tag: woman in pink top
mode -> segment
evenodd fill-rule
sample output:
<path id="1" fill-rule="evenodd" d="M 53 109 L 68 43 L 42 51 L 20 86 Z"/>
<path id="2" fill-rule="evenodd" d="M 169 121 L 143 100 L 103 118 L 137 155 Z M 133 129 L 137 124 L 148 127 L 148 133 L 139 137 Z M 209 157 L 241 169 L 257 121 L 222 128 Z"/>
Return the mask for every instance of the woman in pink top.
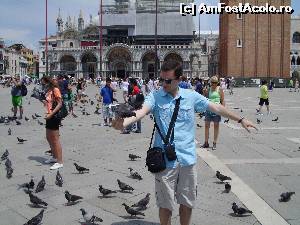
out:
<path id="1" fill-rule="evenodd" d="M 46 113 L 45 117 L 46 121 L 46 137 L 51 149 L 53 157 L 44 162 L 48 164 L 53 163 L 55 164 L 49 168 L 52 170 L 58 169 L 63 167 L 62 156 L 62 149 L 59 137 L 59 131 L 60 119 L 56 118 L 54 115 L 59 111 L 62 106 L 62 97 L 57 83 L 51 78 L 47 76 L 44 76 L 41 81 L 45 88 L 46 94 L 46 100 L 44 101 L 44 105 L 46 109 Z"/>

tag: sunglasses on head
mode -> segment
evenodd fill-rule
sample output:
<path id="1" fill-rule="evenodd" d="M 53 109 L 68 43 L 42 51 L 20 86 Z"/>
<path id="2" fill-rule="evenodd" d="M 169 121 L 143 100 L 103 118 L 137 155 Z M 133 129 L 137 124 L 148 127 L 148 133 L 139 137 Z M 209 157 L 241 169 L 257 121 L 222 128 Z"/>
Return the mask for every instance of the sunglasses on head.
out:
<path id="1" fill-rule="evenodd" d="M 171 84 L 173 80 L 177 80 L 175 79 L 166 79 L 160 78 L 160 82 L 162 83 L 165 82 L 167 84 Z"/>

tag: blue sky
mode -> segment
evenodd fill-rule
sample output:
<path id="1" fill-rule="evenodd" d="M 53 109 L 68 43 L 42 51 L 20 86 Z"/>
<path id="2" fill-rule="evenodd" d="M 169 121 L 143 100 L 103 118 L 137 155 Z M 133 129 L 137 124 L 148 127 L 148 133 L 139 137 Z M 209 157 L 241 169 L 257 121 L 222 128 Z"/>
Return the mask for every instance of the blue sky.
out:
<path id="1" fill-rule="evenodd" d="M 17 42 L 23 43 L 27 46 L 36 50 L 38 49 L 38 40 L 45 36 L 45 0 L 0 0 L 1 7 L 0 20 L 0 36 L 5 39 L 7 44 L 11 44 Z M 59 8 L 61 8 L 63 19 L 70 15 L 73 19 L 74 15 L 77 19 L 81 8 L 84 14 L 85 22 L 88 23 L 89 19 L 89 14 L 97 15 L 99 4 L 99 0 L 48 0 L 48 34 L 55 34 L 56 30 L 56 23 L 55 23 Z M 218 16 L 214 15 L 201 15 L 201 30 L 218 30 Z M 292 0 L 292 5 L 295 11 L 295 14 L 299 15 L 300 11 L 300 7 L 299 0 Z M 215 5 L 220 1 L 216 0 L 196 0 L 196 4 L 199 5 L 201 1 L 210 5 Z M 195 29 L 198 30 L 198 19 L 195 17 Z"/>

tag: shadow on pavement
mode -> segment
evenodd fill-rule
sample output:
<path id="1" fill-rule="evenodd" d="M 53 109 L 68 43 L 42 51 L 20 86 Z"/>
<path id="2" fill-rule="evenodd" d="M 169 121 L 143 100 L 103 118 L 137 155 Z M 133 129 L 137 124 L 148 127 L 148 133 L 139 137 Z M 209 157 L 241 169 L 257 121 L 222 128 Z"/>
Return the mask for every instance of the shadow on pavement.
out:
<path id="1" fill-rule="evenodd" d="M 117 222 L 110 224 L 113 225 L 160 225 L 159 223 L 144 221 L 143 220 L 131 219 L 132 220 L 121 222 Z M 125 219 L 128 217 L 121 217 Z M 127 219 L 130 219 L 130 215 L 129 218 Z"/>
<path id="2" fill-rule="evenodd" d="M 28 159 L 31 160 L 35 161 L 44 165 L 46 165 L 45 161 L 49 158 L 47 158 L 38 156 L 29 156 Z"/>

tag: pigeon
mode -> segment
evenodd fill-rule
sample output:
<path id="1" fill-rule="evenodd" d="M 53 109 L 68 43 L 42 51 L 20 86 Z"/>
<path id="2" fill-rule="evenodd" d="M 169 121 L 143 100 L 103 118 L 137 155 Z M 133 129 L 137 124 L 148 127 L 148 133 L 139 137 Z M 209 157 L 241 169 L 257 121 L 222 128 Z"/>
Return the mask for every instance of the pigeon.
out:
<path id="1" fill-rule="evenodd" d="M 7 170 L 7 172 L 6 176 L 9 180 L 11 178 L 14 170 L 12 169 L 14 168 L 9 167 L 5 169 Z"/>
<path id="2" fill-rule="evenodd" d="M 132 191 L 135 189 L 133 188 L 127 184 L 123 182 L 121 182 L 118 178 L 117 181 L 120 189 L 122 190 L 120 191 Z"/>
<path id="3" fill-rule="evenodd" d="M 32 119 L 35 120 L 37 118 L 33 115 L 32 114 Z"/>
<path id="4" fill-rule="evenodd" d="M 82 208 L 80 210 L 85 221 L 87 223 L 91 224 L 91 223 L 93 224 L 97 222 L 103 222 L 103 219 L 100 218 L 94 215 L 92 215 Z"/>
<path id="5" fill-rule="evenodd" d="M 27 141 L 27 140 L 17 137 L 17 139 L 19 143 L 23 143 Z"/>
<path id="6" fill-rule="evenodd" d="M 60 173 L 58 172 L 60 171 L 57 171 L 55 184 L 60 187 L 62 187 L 63 183 L 63 179 Z"/>
<path id="7" fill-rule="evenodd" d="M 197 124 L 197 127 L 201 128 L 203 127 L 199 124 Z"/>
<path id="8" fill-rule="evenodd" d="M 234 109 L 239 109 L 239 107 L 234 107 Z"/>
<path id="9" fill-rule="evenodd" d="M 30 101 L 28 101 L 28 105 L 30 105 Z"/>
<path id="10" fill-rule="evenodd" d="M 42 205 L 47 206 L 48 204 L 39 198 L 37 196 L 33 195 L 31 191 L 29 191 L 30 202 L 34 204 L 35 205 Z"/>
<path id="11" fill-rule="evenodd" d="M 149 204 L 150 200 L 150 193 L 147 193 L 145 197 L 146 198 L 141 199 L 140 201 L 135 204 L 134 204 L 130 207 L 137 207 L 142 210 L 145 210 L 146 209 L 148 204 Z"/>
<path id="12" fill-rule="evenodd" d="M 278 115 L 276 118 L 271 121 L 277 122 L 279 120 Z"/>
<path id="13" fill-rule="evenodd" d="M 154 118 L 152 114 L 149 115 L 151 116 L 149 116 L 152 121 Z"/>
<path id="14" fill-rule="evenodd" d="M 36 113 L 35 114 L 36 119 L 37 118 L 42 117 Z"/>
<path id="15" fill-rule="evenodd" d="M 42 176 L 42 180 L 40 181 L 39 182 L 37 185 L 35 192 L 36 193 L 43 191 L 46 184 L 44 177 L 45 176 Z"/>
<path id="16" fill-rule="evenodd" d="M 8 135 L 11 135 L 12 133 L 12 131 L 10 127 L 8 130 Z"/>
<path id="17" fill-rule="evenodd" d="M 242 113 L 243 111 L 241 108 L 240 112 Z"/>
<path id="18" fill-rule="evenodd" d="M 117 191 L 113 191 L 108 189 L 103 188 L 103 186 L 101 185 L 99 185 L 99 190 L 102 195 L 105 196 L 113 193 L 117 193 Z"/>
<path id="19" fill-rule="evenodd" d="M 231 185 L 230 184 L 226 182 L 225 184 L 225 188 L 224 192 L 227 193 L 229 193 L 231 189 Z"/>
<path id="20" fill-rule="evenodd" d="M 224 119 L 224 123 L 228 123 L 229 121 L 229 119 L 225 120 Z"/>
<path id="21" fill-rule="evenodd" d="M 39 214 L 35 216 L 26 223 L 23 225 L 40 225 L 42 221 L 43 217 L 44 210 L 43 208 Z"/>
<path id="22" fill-rule="evenodd" d="M 249 210 L 242 207 L 238 207 L 238 206 L 235 202 L 233 203 L 232 204 L 232 209 L 234 212 L 234 214 L 238 215 L 242 215 L 248 213 L 252 214 L 252 211 Z"/>
<path id="23" fill-rule="evenodd" d="M 21 122 L 17 120 L 16 121 L 16 125 L 21 125 Z"/>
<path id="24" fill-rule="evenodd" d="M 124 118 L 136 116 L 136 113 L 132 111 L 135 109 L 131 106 L 126 104 L 119 104 L 118 106 L 117 104 L 115 111 L 116 117 Z"/>
<path id="25" fill-rule="evenodd" d="M 88 116 L 91 114 L 87 112 L 86 111 L 85 115 Z"/>
<path id="26" fill-rule="evenodd" d="M 294 192 L 284 192 L 286 193 L 282 193 L 280 196 L 280 197 L 279 201 L 282 202 L 288 202 L 291 198 L 292 195 L 296 193 Z"/>
<path id="27" fill-rule="evenodd" d="M 204 115 L 204 113 L 200 113 L 198 114 L 200 118 L 201 120 Z"/>
<path id="28" fill-rule="evenodd" d="M 7 159 L 9 154 L 8 150 L 6 148 L 6 151 L 2 154 L 1 159 L 3 161 Z"/>
<path id="29" fill-rule="evenodd" d="M 68 203 L 73 202 L 75 202 L 81 199 L 84 199 L 80 196 L 70 194 L 66 189 L 65 193 L 65 197 L 68 202 Z"/>
<path id="30" fill-rule="evenodd" d="M 139 172 L 133 172 L 133 169 L 131 168 L 127 168 L 130 170 L 130 174 L 133 179 L 143 180 L 142 179 L 142 178 L 140 174 L 137 173 Z"/>
<path id="31" fill-rule="evenodd" d="M 27 188 L 29 190 L 30 189 L 34 189 L 34 186 L 35 184 L 32 178 L 31 178 L 30 182 L 22 184 L 23 185 L 19 185 L 19 188 Z"/>
<path id="32" fill-rule="evenodd" d="M 29 117 L 28 119 L 25 115 L 25 119 L 24 117 L 25 121 L 29 121 Z"/>
<path id="33" fill-rule="evenodd" d="M 12 164 L 9 158 L 7 158 L 5 164 L 6 168 L 11 168 L 12 166 Z"/>
<path id="34" fill-rule="evenodd" d="M 226 180 L 233 180 L 231 178 L 220 173 L 220 171 L 216 171 L 216 176 L 220 181 L 224 182 Z"/>
<path id="35" fill-rule="evenodd" d="M 79 173 L 89 172 L 89 169 L 83 167 L 78 165 L 77 163 L 74 163 L 74 165 L 76 169 Z"/>
<path id="36" fill-rule="evenodd" d="M 261 120 L 257 118 L 257 124 L 260 124 L 262 121 Z"/>
<path id="37" fill-rule="evenodd" d="M 141 157 L 134 154 L 129 154 L 129 157 L 131 161 L 135 161 L 135 159 L 140 158 L 141 158 Z"/>
<path id="38" fill-rule="evenodd" d="M 39 126 L 40 125 L 44 125 L 44 123 L 39 120 L 38 121 Z"/>
<path id="39" fill-rule="evenodd" d="M 94 105 L 94 101 L 91 101 L 90 104 L 93 105 Z"/>
<path id="40" fill-rule="evenodd" d="M 126 212 L 132 216 L 135 216 L 140 215 L 145 216 L 145 214 L 134 209 L 130 207 L 124 203 L 122 204 L 125 208 Z"/>
<path id="41" fill-rule="evenodd" d="M 261 111 L 258 109 L 256 109 L 257 114 L 259 112 Z"/>

